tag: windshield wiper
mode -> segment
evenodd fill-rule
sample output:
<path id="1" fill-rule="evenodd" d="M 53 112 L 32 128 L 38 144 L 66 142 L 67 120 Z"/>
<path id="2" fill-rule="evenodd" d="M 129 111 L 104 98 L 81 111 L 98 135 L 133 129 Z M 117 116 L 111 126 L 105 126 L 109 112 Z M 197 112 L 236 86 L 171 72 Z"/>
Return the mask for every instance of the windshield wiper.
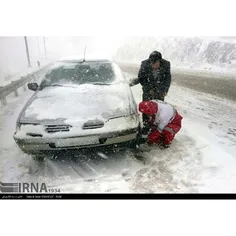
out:
<path id="1" fill-rule="evenodd" d="M 57 84 L 50 84 L 48 85 L 42 85 L 43 89 L 45 87 L 57 86 L 61 87 L 65 85 Z"/>
<path id="2" fill-rule="evenodd" d="M 91 84 L 96 85 L 113 85 L 110 83 L 103 83 L 99 82 L 95 82 Z"/>
<path id="3" fill-rule="evenodd" d="M 77 87 L 72 85 L 58 84 L 53 84 L 51 85 L 43 85 L 43 89 L 45 87 Z"/>
<path id="4" fill-rule="evenodd" d="M 58 84 L 53 84 L 48 86 L 55 86 L 64 87 L 66 85 Z"/>

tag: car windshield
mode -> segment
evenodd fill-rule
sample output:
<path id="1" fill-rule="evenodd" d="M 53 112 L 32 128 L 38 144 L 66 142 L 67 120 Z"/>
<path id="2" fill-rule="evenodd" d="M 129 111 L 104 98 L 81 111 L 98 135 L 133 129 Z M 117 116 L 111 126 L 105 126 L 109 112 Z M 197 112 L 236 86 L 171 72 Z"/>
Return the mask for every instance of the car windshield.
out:
<path id="1" fill-rule="evenodd" d="M 42 82 L 40 86 L 42 88 L 49 86 L 70 86 L 84 84 L 107 85 L 113 83 L 116 79 L 116 69 L 111 62 L 106 62 L 62 62 L 54 66 L 45 76 L 45 78 Z"/>

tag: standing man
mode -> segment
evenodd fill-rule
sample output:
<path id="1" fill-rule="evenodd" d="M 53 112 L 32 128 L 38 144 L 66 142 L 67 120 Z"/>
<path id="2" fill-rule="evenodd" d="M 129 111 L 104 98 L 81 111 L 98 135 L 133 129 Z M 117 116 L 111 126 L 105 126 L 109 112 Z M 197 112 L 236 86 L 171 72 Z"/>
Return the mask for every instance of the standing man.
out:
<path id="1" fill-rule="evenodd" d="M 138 76 L 138 83 L 142 84 L 143 94 L 143 101 L 149 100 L 156 99 L 164 101 L 164 99 L 168 92 L 171 84 L 171 72 L 170 70 L 171 66 L 169 61 L 163 59 L 161 53 L 157 51 L 155 51 L 150 54 L 149 59 L 142 61 Z"/>
<path id="2" fill-rule="evenodd" d="M 171 66 L 169 61 L 163 59 L 161 53 L 157 51 L 155 51 L 150 54 L 149 59 L 142 61 L 138 76 L 138 79 L 135 84 L 141 83 L 140 84 L 142 85 L 143 95 L 143 101 L 151 100 L 155 99 L 163 101 L 169 90 L 171 83 L 171 72 L 170 70 Z M 143 113 L 143 129 L 142 131 L 143 135 L 146 135 L 148 128 L 147 122 L 148 120 L 147 116 Z"/>

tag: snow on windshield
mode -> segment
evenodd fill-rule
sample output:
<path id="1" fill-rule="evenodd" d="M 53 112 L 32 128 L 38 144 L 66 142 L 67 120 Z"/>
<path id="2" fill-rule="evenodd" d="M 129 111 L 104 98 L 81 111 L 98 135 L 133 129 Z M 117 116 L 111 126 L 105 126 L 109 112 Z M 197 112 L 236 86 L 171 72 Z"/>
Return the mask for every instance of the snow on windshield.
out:
<path id="1" fill-rule="evenodd" d="M 42 88 L 47 86 L 60 85 L 76 85 L 88 83 L 108 84 L 114 82 L 116 78 L 116 74 L 111 63 L 105 62 L 87 62 L 83 63 L 79 62 L 61 62 L 46 74 L 45 79 L 42 81 L 41 86 Z"/>

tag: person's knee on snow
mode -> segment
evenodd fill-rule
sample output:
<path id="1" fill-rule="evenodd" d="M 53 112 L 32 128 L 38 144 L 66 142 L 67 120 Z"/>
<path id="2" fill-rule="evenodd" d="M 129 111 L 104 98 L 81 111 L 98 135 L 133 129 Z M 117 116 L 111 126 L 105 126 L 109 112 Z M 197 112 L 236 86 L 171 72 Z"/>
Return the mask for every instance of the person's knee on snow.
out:
<path id="1" fill-rule="evenodd" d="M 161 134 L 158 130 L 154 130 L 156 131 L 152 131 L 148 136 L 147 143 L 150 144 L 161 144 L 162 139 Z"/>
<path id="2" fill-rule="evenodd" d="M 162 134 L 163 138 L 163 145 L 170 145 L 172 142 L 175 136 L 176 135 L 166 130 L 163 130 Z"/>

